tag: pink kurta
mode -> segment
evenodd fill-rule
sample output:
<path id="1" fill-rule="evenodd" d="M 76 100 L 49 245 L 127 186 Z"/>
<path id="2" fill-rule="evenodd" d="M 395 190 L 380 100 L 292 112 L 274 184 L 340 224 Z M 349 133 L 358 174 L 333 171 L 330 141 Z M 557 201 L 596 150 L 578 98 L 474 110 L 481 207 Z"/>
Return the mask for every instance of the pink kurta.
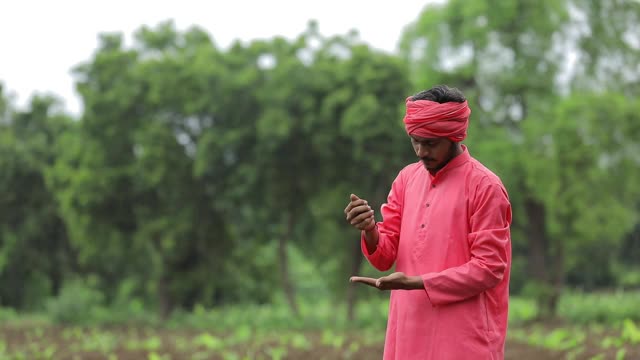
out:
<path id="1" fill-rule="evenodd" d="M 510 225 L 511 221 L 511 209 L 507 193 L 499 178 L 470 155 L 463 145 L 464 152 L 453 159 L 433 177 L 420 162 L 405 166 L 393 183 L 387 201 L 381 208 L 383 221 L 377 224 L 380 234 L 378 248 L 369 255 L 362 237 L 362 251 L 370 263 L 380 271 L 388 271 L 396 262 L 396 271 L 412 276 L 421 275 L 426 290 L 392 290 L 390 296 L 390 303 L 384 353 L 384 359 L 455 360 L 503 359 L 508 316 L 508 285 L 511 263 Z"/>

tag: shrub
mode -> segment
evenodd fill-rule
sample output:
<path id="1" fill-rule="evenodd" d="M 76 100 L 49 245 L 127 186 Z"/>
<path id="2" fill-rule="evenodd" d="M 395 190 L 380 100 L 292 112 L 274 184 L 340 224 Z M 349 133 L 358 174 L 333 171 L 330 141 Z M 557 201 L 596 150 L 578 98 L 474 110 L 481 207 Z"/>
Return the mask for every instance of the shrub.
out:
<path id="1" fill-rule="evenodd" d="M 78 279 L 65 283 L 58 296 L 48 301 L 46 305 L 47 312 L 53 321 L 57 323 L 68 324 L 86 324 L 91 323 L 99 312 L 104 298 L 100 291 L 88 281 Z"/>

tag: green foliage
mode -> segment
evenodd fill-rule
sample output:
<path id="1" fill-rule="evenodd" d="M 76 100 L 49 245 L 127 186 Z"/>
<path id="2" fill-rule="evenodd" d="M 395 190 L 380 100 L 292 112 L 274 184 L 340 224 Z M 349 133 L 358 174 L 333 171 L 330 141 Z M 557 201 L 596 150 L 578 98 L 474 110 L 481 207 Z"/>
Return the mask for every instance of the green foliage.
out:
<path id="1" fill-rule="evenodd" d="M 96 288 L 95 284 L 88 283 L 82 280 L 68 281 L 63 287 L 59 295 L 48 302 L 46 306 L 46 310 L 54 322 L 65 324 L 84 324 L 91 323 L 100 307 L 104 305 L 104 298 L 101 292 Z"/>
<path id="2" fill-rule="evenodd" d="M 192 313 L 175 312 L 169 322 L 132 323 L 123 318 L 117 323 L 89 323 L 88 319 L 96 312 L 91 310 L 80 310 L 88 316 L 80 321 L 83 326 L 68 325 L 51 327 L 46 322 L 36 323 L 29 319 L 0 326 L 0 332 L 10 329 L 28 329 L 28 335 L 20 337 L 39 343 L 14 343 L 5 352 L 13 357 L 20 352 L 29 359 L 47 353 L 53 358 L 65 358 L 70 354 L 100 353 L 106 358 L 109 354 L 126 352 L 162 356 L 167 356 L 169 348 L 172 355 L 177 353 L 190 358 L 210 358 L 215 355 L 230 358 L 258 358 L 264 354 L 279 356 L 319 351 L 337 358 L 346 358 L 372 346 L 379 351 L 384 338 L 388 301 L 361 301 L 355 322 L 347 321 L 343 305 L 337 306 L 324 300 L 300 301 L 301 317 L 293 318 L 284 300 L 277 304 L 260 306 L 240 305 L 209 309 L 199 308 Z M 640 343 L 640 321 L 622 317 L 618 320 L 600 324 L 593 316 L 587 323 L 581 320 L 591 316 L 586 312 L 581 318 L 567 317 L 564 323 L 555 322 L 551 325 L 533 322 L 537 309 L 533 299 L 511 297 L 508 339 L 565 353 L 567 359 L 578 359 L 590 354 L 594 356 L 599 353 L 603 358 L 620 357 L 634 353 Z M 601 303 L 620 304 L 637 303 L 637 293 L 601 294 Z M 569 296 L 561 300 L 584 312 L 595 304 L 580 296 Z M 74 288 L 82 298 L 90 298 L 92 293 L 85 284 L 65 286 L 64 294 Z M 118 319 L 118 309 L 111 309 L 110 314 Z M 18 316 L 11 312 L 7 318 Z M 55 338 L 55 345 L 48 342 Z"/>
<path id="3" fill-rule="evenodd" d="M 357 321 L 349 322 L 346 318 L 345 305 L 331 302 L 325 297 L 315 298 L 299 302 L 301 316 L 293 317 L 286 303 L 283 298 L 274 303 L 262 305 L 247 304 L 207 309 L 198 306 L 192 313 L 176 312 L 169 321 L 170 327 L 175 328 L 185 327 L 226 332 L 231 329 L 235 330 L 234 336 L 241 338 L 246 336 L 253 330 L 270 332 L 284 330 L 319 330 L 328 329 L 341 330 L 355 328 L 378 330 L 383 330 L 386 324 L 388 300 L 360 301 L 357 308 Z"/>
<path id="4" fill-rule="evenodd" d="M 640 293 L 636 292 L 627 292 L 620 291 L 611 293 L 596 293 L 566 292 L 561 298 L 558 307 L 558 314 L 562 317 L 574 323 L 586 323 L 597 322 L 610 323 L 614 324 L 623 322 L 625 320 L 640 321 L 640 314 L 638 311 L 638 305 L 640 302 Z"/>
<path id="5" fill-rule="evenodd" d="M 632 289 L 640 289 L 640 268 L 622 268 L 617 275 L 619 285 L 623 288 Z"/>
<path id="6" fill-rule="evenodd" d="M 295 330 L 349 329 L 354 328 L 381 330 L 385 328 L 388 308 L 388 299 L 372 297 L 366 300 L 361 300 L 356 309 L 356 320 L 352 322 L 347 321 L 344 304 L 330 302 L 327 297 L 300 297 L 305 300 L 300 302 L 301 316 L 297 318 L 291 315 L 282 296 L 273 303 L 261 305 L 245 304 L 208 309 L 199 306 L 192 312 L 176 312 L 169 323 L 172 328 L 185 327 L 223 331 L 235 328 L 237 337 L 246 337 L 254 329 L 268 331 L 288 329 Z M 568 291 L 560 298 L 559 311 L 559 318 L 571 324 L 595 324 L 600 323 L 612 325 L 621 324 L 625 321 L 640 321 L 636 309 L 639 294 L 635 292 L 623 292 L 592 294 Z M 534 298 L 511 296 L 509 307 L 509 322 L 516 326 L 534 322 L 538 319 L 539 310 Z"/>
<path id="7" fill-rule="evenodd" d="M 237 45 L 222 53 L 200 29 L 193 28 L 181 34 L 170 21 L 155 28 L 143 27 L 136 34 L 133 48 L 125 48 L 120 34 L 103 35 L 96 55 L 76 68 L 78 87 L 86 109 L 74 133 L 65 134 L 57 142 L 58 156 L 47 175 L 83 270 L 97 274 L 108 304 L 116 302 L 119 295 L 115 279 L 132 279 L 136 287 L 130 293 L 159 308 L 164 316 L 176 307 L 188 309 L 198 304 L 209 306 L 248 300 L 265 303 L 273 297 L 273 288 L 286 278 L 278 269 L 289 269 L 288 246 L 290 241 L 307 256 L 320 248 L 342 247 L 346 226 L 337 226 L 336 205 L 342 206 L 354 184 L 381 201 L 391 174 L 381 163 L 400 160 L 402 133 L 397 121 L 401 113 L 398 105 L 409 84 L 398 60 L 394 57 L 376 52 L 347 38 L 323 39 L 312 27 L 291 43 L 280 38 Z M 342 195 L 324 204 L 318 223 L 312 223 L 313 201 L 337 183 L 344 183 Z M 325 269 L 332 278 L 349 264 L 343 254 L 336 259 L 309 258 L 311 262 L 296 262 Z M 361 172 L 372 168 L 378 174 L 359 184 Z M 315 234 L 324 227 L 334 229 L 336 235 L 329 238 Z M 338 293 L 345 283 L 328 282 L 319 286 L 335 286 Z M 356 169 L 341 160 L 354 156 Z M 388 142 L 389 148 L 371 146 L 378 141 Z M 281 288 L 293 289 L 292 284 L 281 283 Z M 292 289 L 288 301 L 293 304 L 295 299 Z"/>
<path id="8" fill-rule="evenodd" d="M 281 357 L 289 355 L 318 351 L 333 358 L 345 358 L 355 354 L 364 347 L 379 347 L 384 337 L 384 326 L 354 328 L 343 319 L 335 323 L 336 315 L 330 312 L 330 304 L 301 303 L 304 313 L 310 319 L 292 326 L 278 320 L 289 314 L 288 307 L 283 301 L 281 305 L 258 309 L 242 305 L 225 308 L 226 313 L 200 310 L 188 316 L 175 312 L 170 323 L 141 325 L 124 322 L 103 327 L 96 323 L 89 326 L 55 325 L 35 325 L 24 322 L 13 327 L 0 326 L 0 333 L 22 334 L 14 338 L 5 354 L 16 359 L 19 353 L 28 358 L 41 358 L 44 353 L 51 352 L 51 359 L 92 356 L 110 357 L 115 355 L 139 357 L 143 354 L 150 357 L 164 358 L 171 357 L 200 359 L 222 358 L 229 359 L 262 358 L 266 356 Z M 253 321 L 247 313 L 256 310 L 262 321 Z M 313 315 L 312 307 L 321 308 L 321 316 Z M 379 317 L 384 321 L 384 311 L 378 311 Z M 370 304 L 381 309 L 381 303 Z M 323 328 L 318 327 L 317 321 L 322 322 Z"/>
<path id="9" fill-rule="evenodd" d="M 27 111 L 14 111 L 9 102 L 4 103 L 3 113 L 6 117 L 0 124 L 0 165 L 3 170 L 0 176 L 0 220 L 0 281 L 5 285 L 0 291 L 0 305 L 32 310 L 41 306 L 44 299 L 59 290 L 63 277 L 73 265 L 73 260 L 61 215 L 54 200 L 54 195 L 46 182 L 46 169 L 57 158 L 50 150 L 56 137 L 71 126 L 68 118 L 61 114 L 57 108 L 57 101 L 52 98 L 33 97 Z"/>
<path id="10" fill-rule="evenodd" d="M 533 344 L 554 350 L 568 350 L 579 346 L 583 344 L 586 337 L 585 332 L 575 329 L 558 328 L 550 332 L 540 332 L 534 331 L 529 337 L 529 343 Z"/>
<path id="11" fill-rule="evenodd" d="M 620 325 L 606 328 L 593 324 L 579 327 L 573 326 L 566 326 L 550 328 L 540 325 L 534 325 L 530 327 L 513 329 L 509 334 L 510 338 L 535 346 L 555 351 L 561 351 L 566 354 L 565 358 L 572 359 L 591 358 L 607 358 L 624 359 L 628 350 L 637 350 L 638 338 L 638 327 L 634 321 L 627 319 Z"/>
<path id="12" fill-rule="evenodd" d="M 515 297 L 511 296 L 509 300 L 509 324 L 514 324 L 516 325 L 524 323 L 530 322 L 537 319 L 538 315 L 538 309 L 534 298 L 519 297 Z"/>
<path id="13" fill-rule="evenodd" d="M 623 340 L 628 342 L 634 345 L 640 344 L 640 328 L 633 320 L 629 319 L 625 319 L 623 323 L 623 328 L 621 336 Z"/>

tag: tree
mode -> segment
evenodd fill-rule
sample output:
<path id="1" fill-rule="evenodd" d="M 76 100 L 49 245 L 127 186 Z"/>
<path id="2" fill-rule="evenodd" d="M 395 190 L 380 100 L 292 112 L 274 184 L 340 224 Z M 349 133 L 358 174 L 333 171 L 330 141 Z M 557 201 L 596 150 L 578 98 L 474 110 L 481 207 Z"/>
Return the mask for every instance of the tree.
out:
<path id="1" fill-rule="evenodd" d="M 215 72 L 208 71 L 204 63 L 216 59 L 217 53 L 210 40 L 198 28 L 180 35 L 168 24 L 161 24 L 156 31 L 143 27 L 136 35 L 137 43 L 135 49 L 124 49 L 120 35 L 102 35 L 100 47 L 92 60 L 77 67 L 78 87 L 85 104 L 85 113 L 80 121 L 78 133 L 62 139 L 63 154 L 53 168 L 51 179 L 64 212 L 64 216 L 86 272 L 98 274 L 109 301 L 113 300 L 125 280 L 132 282 L 136 290 L 133 295 L 147 298 L 152 295 L 161 315 L 166 318 L 175 307 L 190 307 L 197 303 L 212 304 L 224 296 L 224 277 L 210 277 L 211 273 L 222 273 L 224 256 L 230 237 L 215 202 L 210 185 L 194 174 L 197 139 L 215 114 L 208 106 L 209 84 L 216 86 L 215 75 L 219 70 L 214 63 L 209 65 Z"/>
<path id="2" fill-rule="evenodd" d="M 3 170 L 0 179 L 0 206 L 1 210 L 0 237 L 0 280 L 6 285 L 0 292 L 0 305 L 33 310 L 42 305 L 43 300 L 49 296 L 58 294 L 62 286 L 64 277 L 74 270 L 74 253 L 69 243 L 67 233 L 58 207 L 53 194 L 46 181 L 46 173 L 49 166 L 55 161 L 56 155 L 53 149 L 57 136 L 72 126 L 70 118 L 61 112 L 56 99 L 49 97 L 33 97 L 26 110 L 20 111 L 13 109 L 9 100 L 5 98 L 0 86 L 0 111 L 2 118 L 0 125 L 0 164 Z"/>
<path id="3" fill-rule="evenodd" d="M 233 46 L 229 55 L 239 59 L 235 62 L 253 64 L 253 71 L 236 68 L 235 77 L 252 81 L 251 91 L 231 99 L 245 103 L 237 107 L 250 110 L 232 122 L 221 122 L 203 137 L 202 173 L 226 173 L 231 181 L 225 184 L 226 192 L 232 196 L 236 209 L 236 221 L 255 243 L 275 242 L 281 284 L 293 313 L 297 313 L 296 282 L 289 265 L 289 248 L 300 248 L 317 269 L 327 268 L 326 263 L 341 264 L 332 268 L 327 275 L 328 285 L 338 293 L 347 285 L 345 271 L 358 272 L 362 258 L 357 241 L 344 239 L 356 236 L 346 227 L 341 210 L 350 193 L 356 187 L 381 202 L 387 192 L 386 187 L 396 170 L 384 167 L 386 162 L 396 162 L 404 152 L 400 143 L 403 139 L 400 117 L 402 101 L 407 94 L 408 82 L 399 61 L 391 56 L 374 52 L 351 37 L 323 38 L 313 22 L 304 34 L 291 42 L 278 38 L 268 41 L 254 41 L 246 47 Z M 356 300 L 352 289 L 348 296 L 351 310 Z"/>

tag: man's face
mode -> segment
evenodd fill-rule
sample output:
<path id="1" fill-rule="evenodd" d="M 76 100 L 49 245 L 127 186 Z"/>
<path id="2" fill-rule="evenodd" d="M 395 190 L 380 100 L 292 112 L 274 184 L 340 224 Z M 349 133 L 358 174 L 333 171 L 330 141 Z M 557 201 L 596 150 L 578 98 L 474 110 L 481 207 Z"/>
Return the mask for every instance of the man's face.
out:
<path id="1" fill-rule="evenodd" d="M 422 161 L 427 170 L 431 172 L 434 172 L 444 167 L 453 156 L 453 142 L 447 138 L 425 138 L 413 135 L 411 135 L 411 142 L 416 154 Z"/>

